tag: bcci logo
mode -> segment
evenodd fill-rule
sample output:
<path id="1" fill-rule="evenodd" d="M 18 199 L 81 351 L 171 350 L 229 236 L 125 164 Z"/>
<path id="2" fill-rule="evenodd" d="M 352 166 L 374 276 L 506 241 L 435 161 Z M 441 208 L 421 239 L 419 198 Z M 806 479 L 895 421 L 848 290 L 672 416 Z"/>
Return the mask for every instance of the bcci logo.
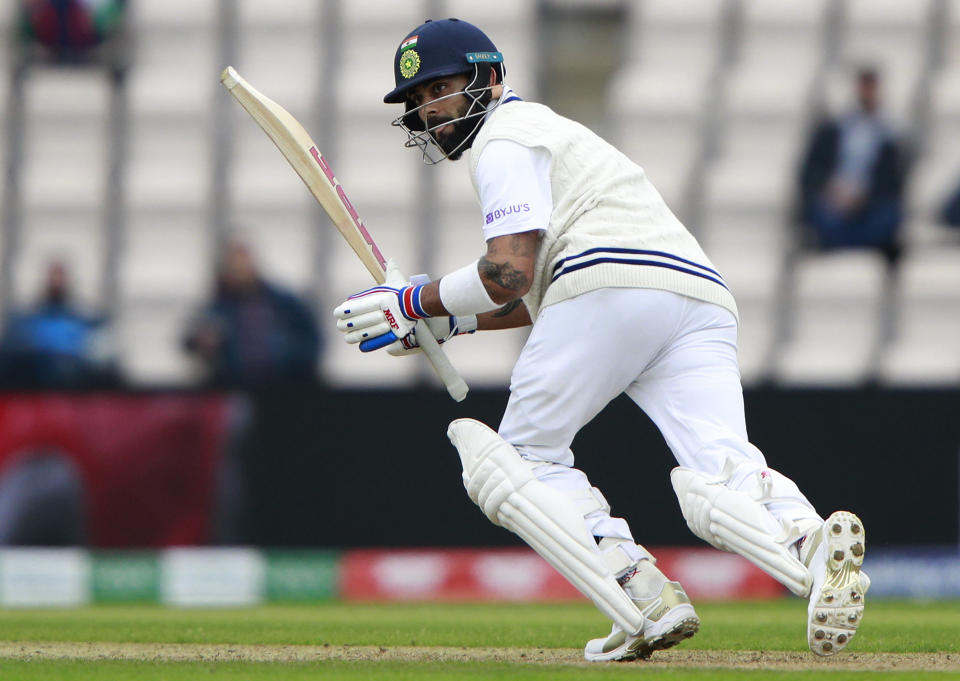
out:
<path id="1" fill-rule="evenodd" d="M 407 49 L 401 55 L 399 68 L 402 76 L 408 79 L 413 77 L 419 70 L 421 62 L 419 55 L 414 49 Z"/>

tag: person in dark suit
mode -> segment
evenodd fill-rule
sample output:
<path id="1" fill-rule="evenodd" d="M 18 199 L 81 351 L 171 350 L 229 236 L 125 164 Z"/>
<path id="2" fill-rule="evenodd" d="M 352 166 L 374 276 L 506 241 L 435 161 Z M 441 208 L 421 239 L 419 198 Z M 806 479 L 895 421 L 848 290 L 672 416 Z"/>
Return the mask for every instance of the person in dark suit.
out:
<path id="1" fill-rule="evenodd" d="M 219 386 L 249 386 L 269 383 L 315 381 L 320 339 L 313 311 L 294 294 L 271 282 L 266 281 L 259 271 L 249 245 L 233 239 L 225 247 L 217 275 L 214 297 L 187 331 L 183 341 L 185 350 L 199 359 L 207 367 L 209 383 Z"/>
<path id="2" fill-rule="evenodd" d="M 901 141 L 881 116 L 880 76 L 874 68 L 861 68 L 855 75 L 856 107 L 845 114 L 823 120 L 817 125 L 809 141 L 800 172 L 802 221 L 810 228 L 815 246 L 823 250 L 846 248 L 874 248 L 883 252 L 893 265 L 901 253 L 899 232 L 903 218 L 904 152 Z"/>

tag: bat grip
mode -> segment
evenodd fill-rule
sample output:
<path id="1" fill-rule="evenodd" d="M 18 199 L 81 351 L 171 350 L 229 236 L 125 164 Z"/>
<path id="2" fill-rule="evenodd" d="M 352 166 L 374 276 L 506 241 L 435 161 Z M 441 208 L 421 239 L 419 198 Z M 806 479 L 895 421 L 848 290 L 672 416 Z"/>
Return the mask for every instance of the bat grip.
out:
<path id="1" fill-rule="evenodd" d="M 467 384 L 458 373 L 423 320 L 419 320 L 416 327 L 417 341 L 424 354 L 433 367 L 437 375 L 445 385 L 450 396 L 456 401 L 460 402 L 466 397 L 468 390 Z"/>

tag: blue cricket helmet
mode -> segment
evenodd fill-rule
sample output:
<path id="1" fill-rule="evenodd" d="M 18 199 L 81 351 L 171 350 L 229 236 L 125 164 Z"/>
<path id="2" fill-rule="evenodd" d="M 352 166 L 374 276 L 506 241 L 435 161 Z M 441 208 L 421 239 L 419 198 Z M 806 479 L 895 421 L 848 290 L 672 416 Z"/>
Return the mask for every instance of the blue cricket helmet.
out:
<path id="1" fill-rule="evenodd" d="M 384 103 L 404 103 L 407 90 L 440 77 L 474 71 L 478 63 L 502 64 L 503 57 L 494 44 L 480 29 L 465 21 L 451 18 L 436 21 L 428 20 L 409 33 L 399 45 L 394 60 L 395 88 L 384 97 Z M 502 79 L 502 66 L 498 66 L 498 75 Z"/>

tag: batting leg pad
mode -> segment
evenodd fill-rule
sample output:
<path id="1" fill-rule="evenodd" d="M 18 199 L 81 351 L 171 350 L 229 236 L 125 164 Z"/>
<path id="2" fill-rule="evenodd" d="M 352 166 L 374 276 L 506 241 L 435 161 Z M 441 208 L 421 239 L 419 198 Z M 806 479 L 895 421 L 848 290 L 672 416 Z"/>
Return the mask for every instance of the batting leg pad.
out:
<path id="1" fill-rule="evenodd" d="M 469 496 L 494 524 L 505 527 L 519 536 L 625 631 L 635 634 L 642 630 L 645 620 L 642 613 L 618 584 L 600 553 L 595 540 L 587 531 L 583 512 L 571 498 L 539 481 L 534 474 L 532 465 L 521 458 L 516 449 L 483 423 L 470 419 L 457 419 L 450 424 L 447 435 L 458 451 L 463 465 L 463 482 Z"/>
<path id="2" fill-rule="evenodd" d="M 730 489 L 723 482 L 688 468 L 678 467 L 671 472 L 671 481 L 679 501 L 682 513 L 691 531 L 697 536 L 720 549 L 736 553 L 748 559 L 799 596 L 806 597 L 811 587 L 811 578 L 807 568 L 789 552 L 788 546 L 800 537 L 795 527 L 786 527 L 777 521 L 761 502 L 744 491 Z"/>

